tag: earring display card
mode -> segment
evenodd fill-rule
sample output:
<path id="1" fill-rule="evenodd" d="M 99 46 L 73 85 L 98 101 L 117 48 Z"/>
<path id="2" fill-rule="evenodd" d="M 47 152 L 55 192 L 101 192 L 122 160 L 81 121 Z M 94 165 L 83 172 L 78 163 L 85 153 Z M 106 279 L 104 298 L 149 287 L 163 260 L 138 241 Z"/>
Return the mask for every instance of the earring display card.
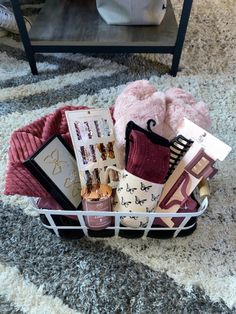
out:
<path id="1" fill-rule="evenodd" d="M 114 142 L 113 124 L 109 109 L 93 109 L 89 110 L 66 111 L 66 116 L 70 133 L 74 148 L 79 171 L 80 178 L 82 186 L 86 186 L 89 179 L 92 184 L 100 183 L 104 183 L 105 177 L 105 170 L 107 166 L 116 165 L 116 154 Z"/>
<path id="2" fill-rule="evenodd" d="M 81 187 L 77 165 L 73 150 L 71 148 L 60 135 L 54 136 L 48 141 L 32 156 L 27 160 L 24 163 L 27 168 L 37 179 L 52 196 L 63 208 L 71 210 L 77 210 L 81 202 Z"/>

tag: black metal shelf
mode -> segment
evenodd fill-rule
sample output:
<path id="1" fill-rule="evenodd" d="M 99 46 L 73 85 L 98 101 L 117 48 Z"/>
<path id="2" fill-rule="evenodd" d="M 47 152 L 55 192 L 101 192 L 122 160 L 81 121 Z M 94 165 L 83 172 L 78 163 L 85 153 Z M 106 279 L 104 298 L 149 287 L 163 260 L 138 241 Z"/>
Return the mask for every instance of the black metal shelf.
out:
<path id="1" fill-rule="evenodd" d="M 20 7 L 19 0 L 11 0 L 16 19 L 29 63 L 33 74 L 38 74 L 34 54 L 38 52 L 88 52 L 97 53 L 101 52 L 124 53 L 136 52 L 157 53 L 168 53 L 173 54 L 173 58 L 171 74 L 175 76 L 177 72 L 182 49 L 192 4 L 192 0 L 184 0 L 181 18 L 178 26 L 172 6 L 170 1 L 168 1 L 167 12 L 160 26 L 115 26 L 106 24 L 100 16 L 96 8 L 96 0 L 47 0 L 36 19 L 29 33 L 27 33 Z"/>

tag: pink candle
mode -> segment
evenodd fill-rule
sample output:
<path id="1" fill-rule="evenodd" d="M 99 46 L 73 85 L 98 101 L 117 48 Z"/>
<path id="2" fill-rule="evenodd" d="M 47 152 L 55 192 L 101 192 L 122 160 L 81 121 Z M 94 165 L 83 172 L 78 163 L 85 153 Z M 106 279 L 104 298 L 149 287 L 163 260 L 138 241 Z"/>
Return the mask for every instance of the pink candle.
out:
<path id="1" fill-rule="evenodd" d="M 111 225 L 112 217 L 110 216 L 101 216 L 97 215 L 99 216 L 84 216 L 85 221 L 88 228 L 92 230 L 101 230 L 106 228 L 110 226 Z M 98 201 L 89 201 L 84 199 L 82 202 L 84 211 L 99 211 L 97 212 L 104 211 L 111 211 L 111 197 L 107 197 Z"/>

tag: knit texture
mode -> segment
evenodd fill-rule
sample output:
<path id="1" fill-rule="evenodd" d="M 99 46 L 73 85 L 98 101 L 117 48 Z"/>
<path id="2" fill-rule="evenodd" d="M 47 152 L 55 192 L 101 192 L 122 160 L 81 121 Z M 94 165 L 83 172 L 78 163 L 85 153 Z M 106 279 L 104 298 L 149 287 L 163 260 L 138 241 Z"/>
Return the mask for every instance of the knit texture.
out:
<path id="1" fill-rule="evenodd" d="M 9 195 L 17 194 L 21 195 L 37 197 L 49 197 L 50 195 L 31 173 L 27 169 L 23 163 L 26 160 L 38 150 L 48 139 L 54 135 L 59 134 L 66 140 L 68 144 L 72 146 L 72 144 L 68 128 L 65 112 L 66 111 L 85 109 L 88 107 L 82 107 L 66 106 L 57 110 L 53 113 L 45 116 L 28 125 L 13 132 L 10 141 L 10 147 L 8 153 L 8 164 L 4 194 Z"/>

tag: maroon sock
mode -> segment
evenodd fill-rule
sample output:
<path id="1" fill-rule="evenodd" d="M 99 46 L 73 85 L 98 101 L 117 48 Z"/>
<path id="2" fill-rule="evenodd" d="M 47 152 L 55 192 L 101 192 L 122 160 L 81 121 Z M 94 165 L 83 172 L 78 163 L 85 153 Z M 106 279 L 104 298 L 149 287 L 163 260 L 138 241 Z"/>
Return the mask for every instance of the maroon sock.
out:
<path id="1" fill-rule="evenodd" d="M 128 153 L 126 160 L 127 160 L 126 169 L 128 171 L 134 175 L 148 181 L 161 184 L 165 182 L 165 178 L 168 172 L 169 166 L 170 151 L 167 140 L 159 136 L 154 133 L 143 130 L 139 127 L 135 126 L 126 133 L 126 137 L 128 149 L 126 149 L 126 153 Z"/>

